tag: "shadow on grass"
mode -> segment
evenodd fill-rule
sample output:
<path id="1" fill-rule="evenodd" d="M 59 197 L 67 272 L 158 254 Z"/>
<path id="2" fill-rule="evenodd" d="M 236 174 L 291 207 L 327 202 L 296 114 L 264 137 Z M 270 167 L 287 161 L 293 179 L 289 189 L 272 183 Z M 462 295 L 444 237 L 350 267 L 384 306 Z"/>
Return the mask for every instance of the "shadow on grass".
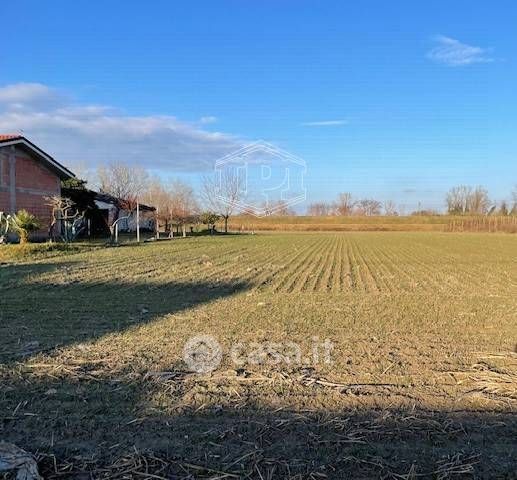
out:
<path id="1" fill-rule="evenodd" d="M 412 410 L 288 411 L 261 404 L 253 398 L 234 407 L 224 406 L 185 410 L 167 414 L 157 407 L 143 404 L 154 385 L 146 379 L 122 383 L 116 380 L 54 379 L 24 381 L 14 378 L 3 384 L 0 405 L 3 415 L 0 436 L 36 454 L 40 461 L 40 469 L 46 479 L 133 478 L 185 479 L 202 478 L 290 478 L 294 479 L 395 478 L 515 478 L 517 419 L 513 413 L 453 412 Z M 180 396 L 188 395 L 189 391 L 181 391 Z M 20 407 L 19 398 L 25 399 Z"/>
<path id="2" fill-rule="evenodd" d="M 87 363 L 67 375 L 61 371 L 44 373 L 16 367 L 25 344 L 36 341 L 35 352 L 97 339 L 107 334 L 154 321 L 164 315 L 177 312 L 246 290 L 247 284 L 213 282 L 152 284 L 141 282 L 111 282 L 53 284 L 29 283 L 32 276 L 70 267 L 78 264 L 62 263 L 13 266 L 0 272 L 0 294 L 2 298 L 0 360 L 7 362 L 0 366 L 0 437 L 36 454 L 45 478 L 93 479 L 104 478 L 150 479 L 239 478 L 265 479 L 282 478 L 338 479 L 349 478 L 515 478 L 517 418 L 511 407 L 501 413 L 410 410 L 338 410 L 290 411 L 261 402 L 262 387 L 258 386 L 246 396 L 236 395 L 237 401 L 214 383 L 206 385 L 185 382 L 181 376 L 161 383 L 134 372 L 118 376 L 107 371 L 96 374 L 97 365 Z M 310 386 L 303 395 L 316 396 Z"/>
<path id="3" fill-rule="evenodd" d="M 32 355 L 81 342 L 92 341 L 110 333 L 122 331 L 133 326 L 149 323 L 165 315 L 175 313 L 235 294 L 248 288 L 247 284 L 240 282 L 225 283 L 220 281 L 186 282 L 172 281 L 159 284 L 145 281 L 115 281 L 75 282 L 66 280 L 66 271 L 79 263 L 66 262 L 58 264 L 38 263 L 27 265 L 14 265 L 0 268 L 0 295 L 2 303 L 0 313 L 0 365 L 24 360 Z M 59 283 L 30 282 L 40 274 L 58 272 Z"/>

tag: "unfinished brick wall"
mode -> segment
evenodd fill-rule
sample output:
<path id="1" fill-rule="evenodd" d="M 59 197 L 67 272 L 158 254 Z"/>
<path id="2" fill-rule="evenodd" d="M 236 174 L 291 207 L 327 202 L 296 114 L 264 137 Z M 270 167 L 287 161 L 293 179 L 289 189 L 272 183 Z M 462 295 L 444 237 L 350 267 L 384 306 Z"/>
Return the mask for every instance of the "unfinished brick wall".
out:
<path id="1" fill-rule="evenodd" d="M 0 212 L 13 213 L 21 209 L 25 209 L 38 217 L 42 226 L 39 236 L 46 235 L 51 219 L 51 208 L 45 204 L 44 196 L 60 195 L 60 180 L 58 176 L 43 165 L 40 160 L 23 151 L 16 147 L 0 147 Z M 11 181 L 14 177 L 14 190 Z"/>

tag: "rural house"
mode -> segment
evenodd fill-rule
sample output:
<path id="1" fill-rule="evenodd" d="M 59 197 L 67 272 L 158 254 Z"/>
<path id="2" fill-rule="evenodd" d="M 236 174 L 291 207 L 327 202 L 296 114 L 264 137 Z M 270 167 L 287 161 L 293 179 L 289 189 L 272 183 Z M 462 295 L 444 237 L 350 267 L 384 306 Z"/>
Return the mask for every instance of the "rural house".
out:
<path id="1" fill-rule="evenodd" d="M 126 201 L 117 198 L 106 193 L 95 193 L 95 204 L 101 213 L 106 225 L 110 225 L 118 218 L 119 220 L 119 231 L 136 232 L 136 211 L 128 210 Z M 139 203 L 140 217 L 139 225 L 141 229 L 149 231 L 154 231 L 155 227 L 155 208 Z"/>
<path id="2" fill-rule="evenodd" d="M 41 235 L 45 231 L 51 220 L 51 207 L 47 205 L 44 196 L 61 195 L 61 181 L 75 177 L 73 173 L 27 139 L 20 135 L 0 135 L 0 211 L 7 213 L 14 213 L 21 209 L 25 209 L 38 217 L 42 225 Z"/>

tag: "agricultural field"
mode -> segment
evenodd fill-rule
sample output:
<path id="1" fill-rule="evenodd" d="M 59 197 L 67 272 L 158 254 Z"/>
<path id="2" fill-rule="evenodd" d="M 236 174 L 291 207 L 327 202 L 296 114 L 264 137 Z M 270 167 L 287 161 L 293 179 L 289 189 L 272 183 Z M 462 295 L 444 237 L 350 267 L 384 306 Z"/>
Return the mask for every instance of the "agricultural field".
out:
<path id="1" fill-rule="evenodd" d="M 36 454 L 44 478 L 118 479 L 211 478 L 295 479 L 390 478 L 517 478 L 517 238 L 507 234 L 416 232 L 349 232 L 345 233 L 279 233 L 188 238 L 119 247 L 46 252 L 43 256 L 2 257 L 0 272 L 0 437 Z M 209 371 L 193 371 L 184 354 L 185 344 L 198 335 L 208 336 L 220 346 L 220 357 L 200 356 L 214 362 Z"/>
<path id="2" fill-rule="evenodd" d="M 484 232 L 517 233 L 517 216 L 513 215 L 502 216 L 496 215 L 463 215 L 459 216 L 451 215 L 421 215 L 399 216 L 304 216 L 269 216 L 258 218 L 248 215 L 239 215 L 231 218 L 229 224 L 230 229 L 234 231 L 287 231 L 300 232 L 304 231 L 323 232 L 383 231 L 422 232 Z M 224 223 L 220 222 L 218 228 L 222 231 Z"/>

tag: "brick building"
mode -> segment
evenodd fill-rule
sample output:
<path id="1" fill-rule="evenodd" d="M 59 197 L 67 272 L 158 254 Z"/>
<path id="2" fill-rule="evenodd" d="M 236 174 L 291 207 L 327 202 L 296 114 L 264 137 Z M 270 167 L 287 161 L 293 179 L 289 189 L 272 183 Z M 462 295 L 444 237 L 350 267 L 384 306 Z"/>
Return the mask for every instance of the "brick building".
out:
<path id="1" fill-rule="evenodd" d="M 46 232 L 51 219 L 51 208 L 45 204 L 44 196 L 61 195 L 61 180 L 73 178 L 74 174 L 50 156 L 24 137 L 19 135 L 0 135 L 0 211 L 7 213 L 14 213 L 21 209 L 25 209 L 39 218 L 42 225 L 42 233 Z"/>

